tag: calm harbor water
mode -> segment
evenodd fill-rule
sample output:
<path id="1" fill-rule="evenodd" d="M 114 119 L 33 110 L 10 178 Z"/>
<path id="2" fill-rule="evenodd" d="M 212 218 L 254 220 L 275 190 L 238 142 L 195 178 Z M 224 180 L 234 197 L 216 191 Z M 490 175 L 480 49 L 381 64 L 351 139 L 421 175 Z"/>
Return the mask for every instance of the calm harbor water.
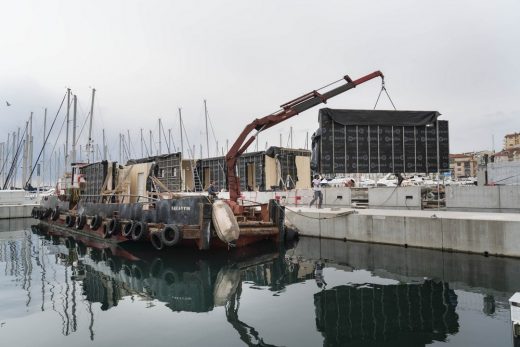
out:
<path id="1" fill-rule="evenodd" d="M 150 249 L 104 248 L 57 234 L 53 231 L 32 227 L 34 219 L 0 221 L 0 345 L 9 346 L 245 346 L 512 346 L 508 299 L 516 291 L 520 290 L 520 260 L 379 245 L 302 238 L 293 248 L 282 250 L 268 244 L 224 254 L 210 254 L 172 249 L 159 255 Z"/>

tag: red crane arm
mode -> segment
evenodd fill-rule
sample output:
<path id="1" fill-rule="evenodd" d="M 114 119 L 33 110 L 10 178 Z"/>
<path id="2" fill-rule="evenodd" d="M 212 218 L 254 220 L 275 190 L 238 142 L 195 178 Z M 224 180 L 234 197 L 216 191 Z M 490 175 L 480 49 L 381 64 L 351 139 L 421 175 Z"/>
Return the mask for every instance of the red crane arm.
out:
<path id="1" fill-rule="evenodd" d="M 343 76 L 347 83 L 321 94 L 315 90 L 299 97 L 282 105 L 280 110 L 261 118 L 255 120 L 246 126 L 232 146 L 226 156 L 226 171 L 231 202 L 236 202 L 240 194 L 240 183 L 236 174 L 236 164 L 238 159 L 255 139 L 258 133 L 284 121 L 296 115 L 321 103 L 325 103 L 329 99 L 355 87 L 358 85 L 377 77 L 385 78 L 379 70 L 353 81 L 349 76 Z M 254 130 L 258 131 L 244 143 L 247 136 Z"/>

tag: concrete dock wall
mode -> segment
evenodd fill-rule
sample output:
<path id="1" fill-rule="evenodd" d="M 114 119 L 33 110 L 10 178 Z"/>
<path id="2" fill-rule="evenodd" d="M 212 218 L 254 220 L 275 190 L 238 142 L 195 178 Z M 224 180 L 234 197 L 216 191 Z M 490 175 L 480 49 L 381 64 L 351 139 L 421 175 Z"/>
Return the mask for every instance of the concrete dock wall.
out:
<path id="1" fill-rule="evenodd" d="M 308 206 L 313 197 L 314 193 L 311 188 L 304 188 L 300 189 L 295 189 L 288 191 L 264 192 L 240 192 L 245 200 L 260 203 L 268 203 L 270 199 L 278 199 L 283 205 L 300 206 Z M 323 206 L 330 206 L 328 207 L 340 206 L 351 207 L 351 190 L 348 188 L 337 188 L 331 187 L 329 188 L 322 188 L 323 200 Z M 229 199 L 229 192 L 219 192 L 219 198 L 224 199 Z"/>
<path id="2" fill-rule="evenodd" d="M 310 188 L 303 189 L 296 189 L 285 192 L 274 192 L 274 198 L 280 200 L 284 204 L 298 206 L 308 206 L 314 195 L 314 191 Z M 349 188 L 336 188 L 332 187 L 330 188 L 322 188 L 323 200 L 323 206 L 327 206 L 331 207 L 336 206 L 342 206 L 349 207 L 351 204 L 351 192 Z"/>
<path id="3" fill-rule="evenodd" d="M 35 204 L 33 205 L 0 205 L 0 219 L 26 218 L 31 216 L 31 212 L 34 206 L 40 206 Z"/>
<path id="4" fill-rule="evenodd" d="M 446 206 L 447 210 L 462 211 L 493 212 L 520 212 L 520 186 L 446 186 Z M 382 209 L 422 210 L 422 193 L 425 188 L 420 186 L 410 186 L 408 187 L 380 187 L 368 189 L 368 203 L 370 208 Z M 244 200 L 260 203 L 266 203 L 271 199 L 278 199 L 283 205 L 307 207 L 314 194 L 312 188 L 304 188 L 287 191 L 267 192 L 241 192 Z M 324 207 L 348 207 L 352 205 L 353 196 L 352 189 L 345 187 L 322 188 Z M 219 197 L 223 199 L 229 199 L 229 192 L 220 192 Z"/>
<path id="5" fill-rule="evenodd" d="M 10 205 L 23 204 L 25 199 L 25 194 L 26 196 L 27 192 L 23 190 L 1 190 L 0 193 L 0 206 L 5 205 Z"/>
<path id="6" fill-rule="evenodd" d="M 317 209 L 288 207 L 286 211 L 286 220 L 289 225 L 297 229 L 301 235 L 334 239 L 401 245 L 426 248 L 506 256 L 520 257 L 520 214 L 435 211 L 385 210 L 370 209 L 366 210 L 354 210 L 345 208 L 329 209 Z"/>
<path id="7" fill-rule="evenodd" d="M 411 186 L 407 187 L 386 187 L 368 188 L 368 200 L 370 208 L 391 208 L 414 209 L 421 209 L 422 205 L 422 200 L 421 193 L 423 188 L 419 186 Z"/>
<path id="8" fill-rule="evenodd" d="M 449 209 L 479 211 L 514 212 L 520 212 L 520 186 L 446 186 L 446 207 Z"/>

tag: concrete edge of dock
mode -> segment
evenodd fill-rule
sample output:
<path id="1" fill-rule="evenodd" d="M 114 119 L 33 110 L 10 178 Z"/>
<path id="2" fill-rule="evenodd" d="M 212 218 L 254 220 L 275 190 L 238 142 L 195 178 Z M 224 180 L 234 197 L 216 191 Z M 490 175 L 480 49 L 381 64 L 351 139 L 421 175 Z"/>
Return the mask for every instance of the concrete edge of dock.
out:
<path id="1" fill-rule="evenodd" d="M 372 209 L 359 210 L 348 208 L 326 208 L 320 209 L 304 207 L 286 207 L 286 223 L 297 230 L 301 235 L 306 236 L 355 241 L 398 245 L 451 251 L 455 251 L 499 256 L 520 257 L 520 214 L 506 213 L 485 213 L 469 212 Z"/>
<path id="2" fill-rule="evenodd" d="M 0 219 L 26 218 L 31 217 L 31 212 L 34 207 L 39 206 L 39 204 L 15 204 L 9 205 L 0 205 Z"/>

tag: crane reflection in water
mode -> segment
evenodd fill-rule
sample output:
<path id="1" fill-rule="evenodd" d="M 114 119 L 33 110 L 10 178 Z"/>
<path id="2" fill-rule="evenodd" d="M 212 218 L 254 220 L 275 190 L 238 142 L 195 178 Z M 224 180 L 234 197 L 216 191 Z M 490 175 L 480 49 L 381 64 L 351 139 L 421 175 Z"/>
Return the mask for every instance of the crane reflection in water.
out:
<path id="1" fill-rule="evenodd" d="M 95 341 L 96 319 L 92 305 L 99 303 L 102 311 L 113 310 L 123 298 L 142 298 L 151 306 L 156 299 L 174 312 L 208 312 L 223 306 L 226 320 L 237 332 L 241 341 L 250 346 L 275 346 L 262 338 L 262 331 L 239 318 L 240 304 L 244 284 L 265 288 L 277 295 L 284 295 L 285 287 L 298 283 L 315 280 L 315 262 L 288 256 L 286 250 L 269 243 L 259 247 L 221 254 L 203 254 L 178 249 L 173 256 L 165 252 L 158 256 L 156 251 L 140 248 L 136 249 L 113 246 L 98 247 L 82 240 L 74 239 L 58 231 L 33 225 L 32 231 L 24 230 L 5 240 L 0 238 L 0 262 L 5 263 L 6 274 L 15 278 L 15 283 L 27 292 L 23 303 L 27 308 L 37 306 L 42 311 L 50 309 L 60 317 L 62 335 L 69 335 L 79 330 L 79 311 L 87 312 L 88 336 Z M 316 330 L 322 334 L 326 346 L 352 345 L 367 346 L 422 346 L 433 341 L 444 341 L 448 335 L 458 332 L 457 296 L 447 283 L 427 280 L 421 283 L 390 285 L 342 285 L 329 288 L 320 287 L 314 297 Z M 34 301 L 31 286 L 36 273 L 42 297 Z"/>

